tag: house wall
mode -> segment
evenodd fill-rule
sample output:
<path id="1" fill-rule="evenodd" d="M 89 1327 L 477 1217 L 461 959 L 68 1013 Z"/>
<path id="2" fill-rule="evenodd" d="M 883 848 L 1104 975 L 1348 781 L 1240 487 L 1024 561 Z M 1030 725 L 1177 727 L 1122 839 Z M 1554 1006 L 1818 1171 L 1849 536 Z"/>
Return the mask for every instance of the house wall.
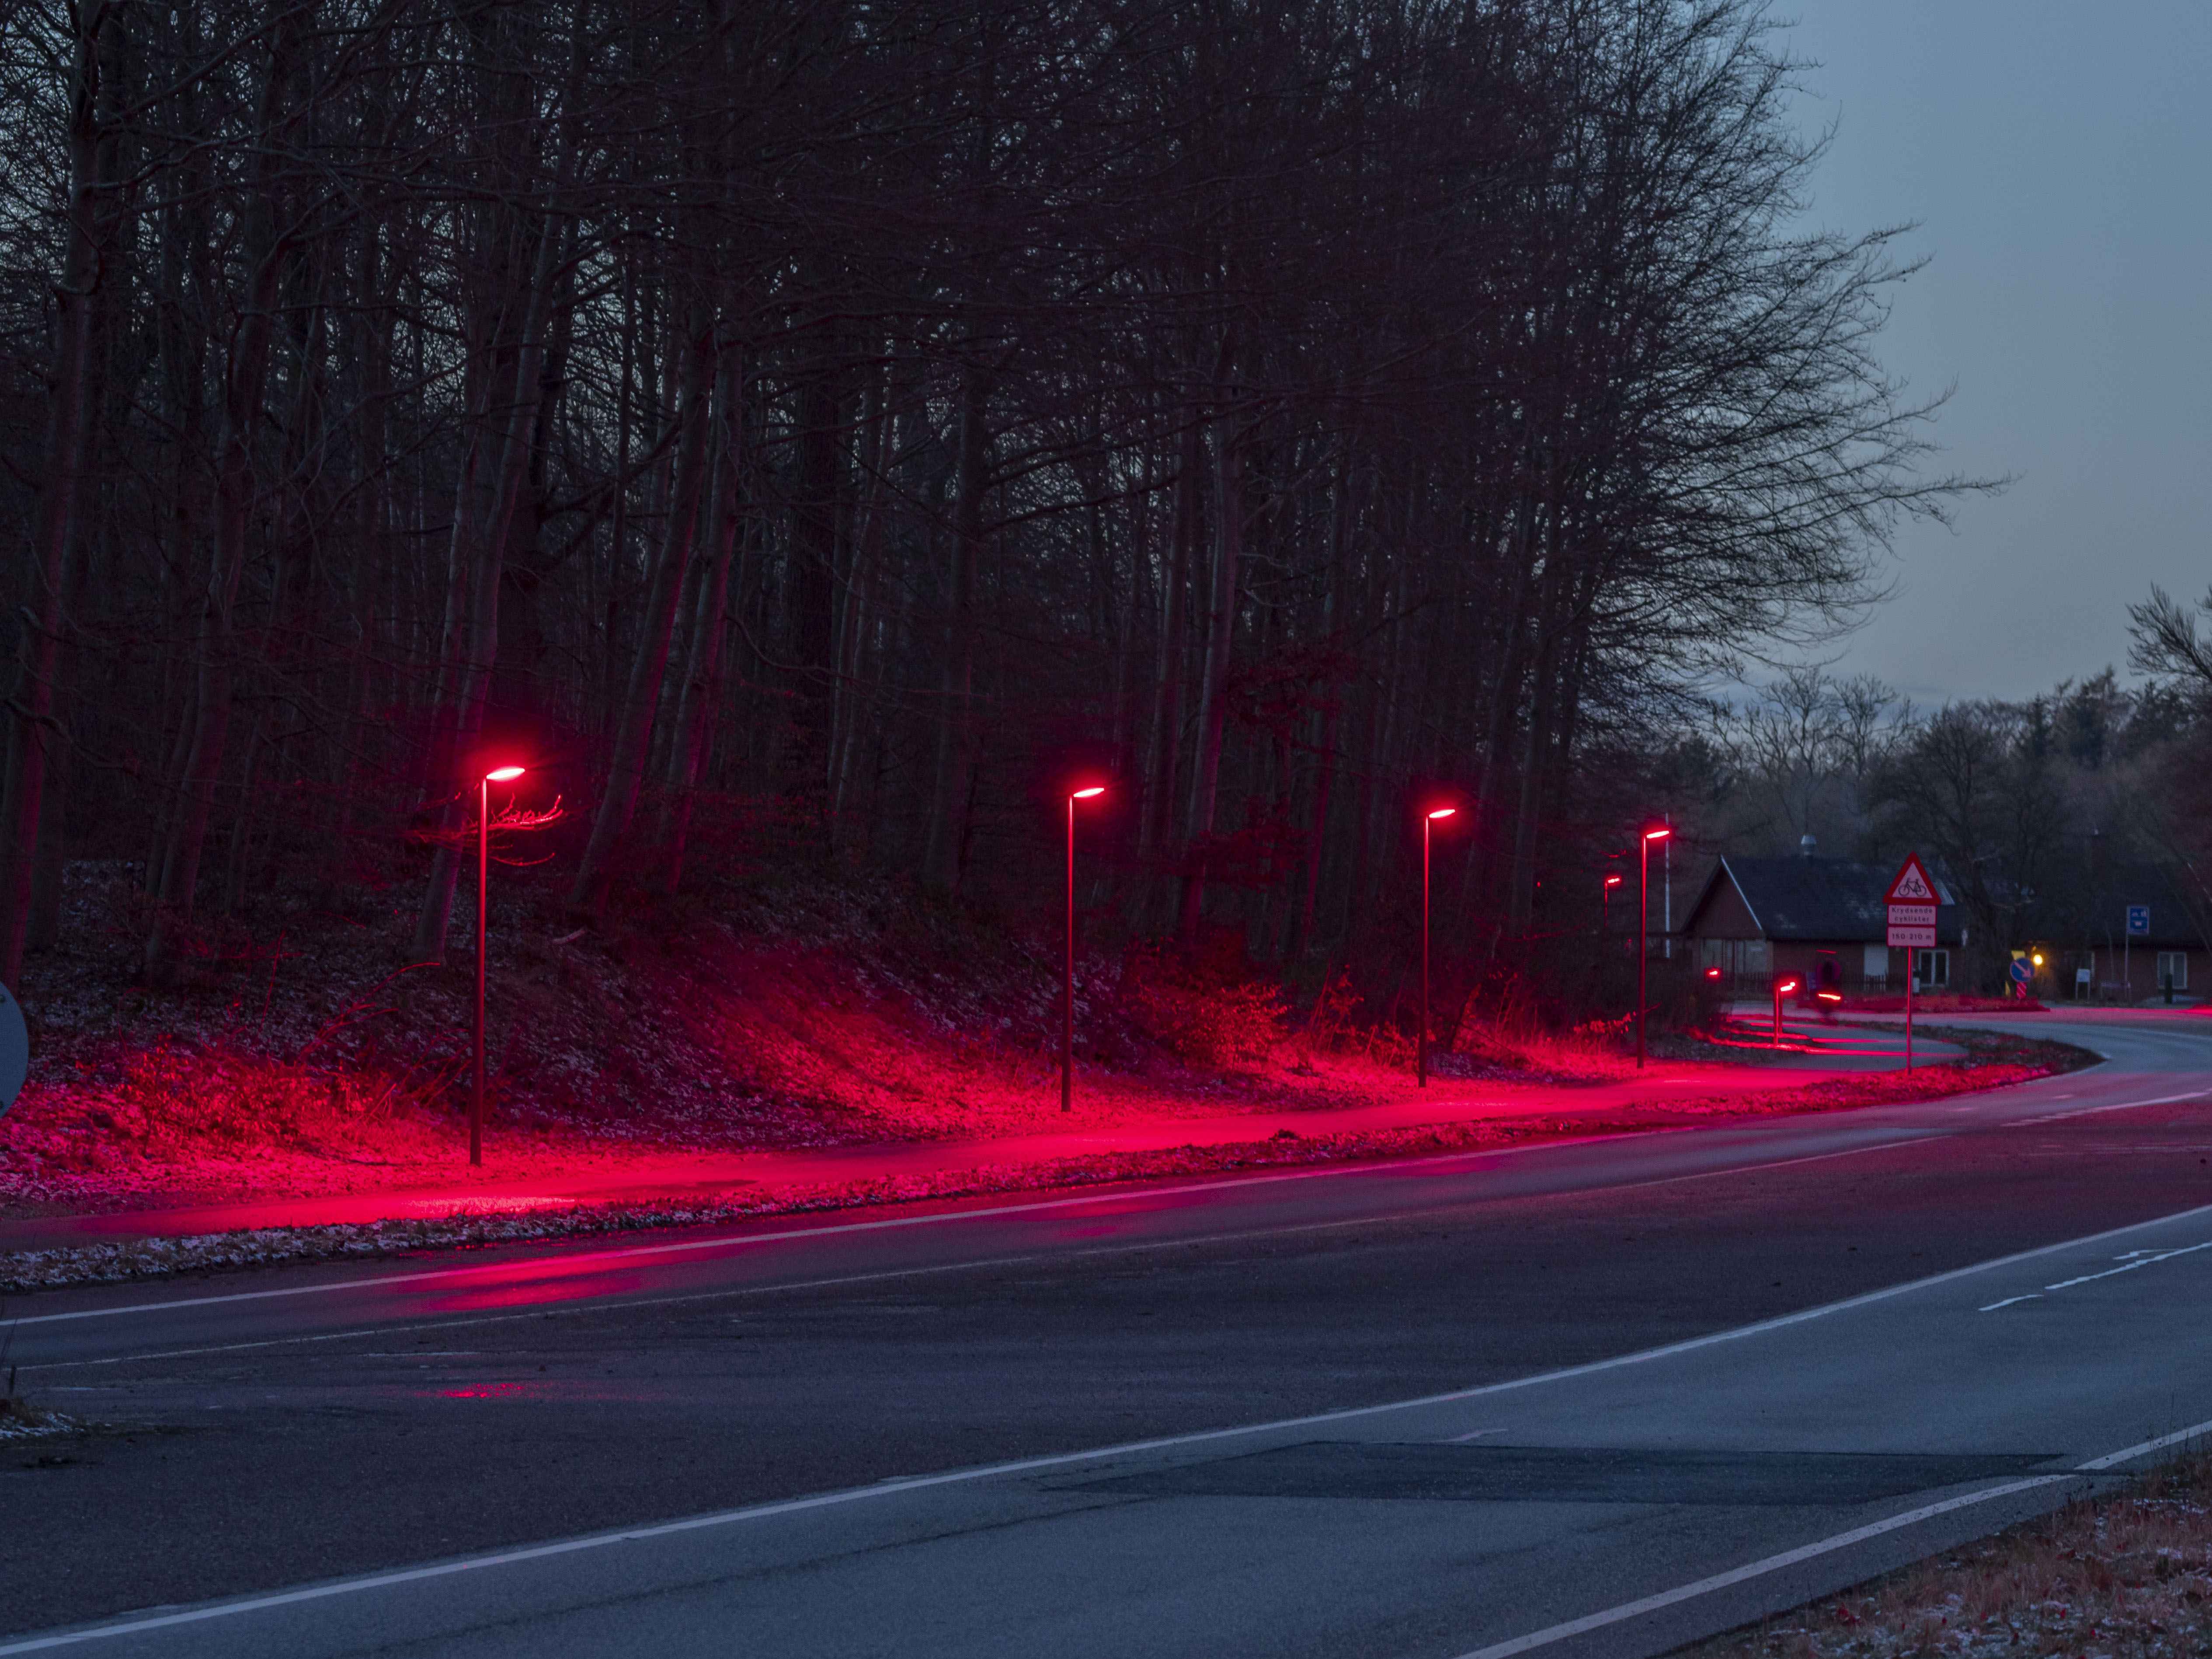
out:
<path id="1" fill-rule="evenodd" d="M 2212 1001 L 2212 954 L 2199 946 L 2180 949 L 2154 944 L 2138 945 L 2126 951 L 2100 945 L 2094 948 L 2046 948 L 2046 965 L 2035 983 L 2036 993 L 2045 1001 L 2145 1002 L 2161 995 L 2159 966 L 2161 957 L 2177 954 L 2184 959 L 2185 983 L 2176 988 L 2175 1000 Z M 2092 966 L 2092 979 L 2087 988 L 2077 986 L 2075 970 L 2081 966 Z"/>

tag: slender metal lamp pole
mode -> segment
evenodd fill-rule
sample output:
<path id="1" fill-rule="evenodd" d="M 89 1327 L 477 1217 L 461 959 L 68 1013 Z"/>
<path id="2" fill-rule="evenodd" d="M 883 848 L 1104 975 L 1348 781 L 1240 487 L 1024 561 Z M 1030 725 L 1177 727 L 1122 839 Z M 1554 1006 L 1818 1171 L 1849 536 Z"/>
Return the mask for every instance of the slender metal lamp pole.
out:
<path id="1" fill-rule="evenodd" d="M 1069 793 L 1066 801 L 1064 956 L 1061 1047 L 1061 1111 L 1072 1113 L 1073 981 L 1075 948 L 1074 841 L 1077 800 L 1103 795 L 1104 786 L 1089 786 Z"/>
<path id="2" fill-rule="evenodd" d="M 478 861 L 477 902 L 477 958 L 474 1005 L 471 1102 L 470 1113 L 469 1160 L 471 1166 L 481 1166 L 486 1088 L 485 1054 L 485 1019 L 488 918 L 489 785 L 492 781 L 509 781 L 524 775 L 524 767 L 509 765 L 493 769 L 479 776 Z"/>
<path id="3" fill-rule="evenodd" d="M 473 1079 L 470 1122 L 470 1164 L 475 1167 L 482 1164 L 482 1139 L 485 1097 L 485 1030 L 486 945 L 488 929 L 488 810 L 489 778 L 488 775 L 479 780 L 478 878 L 477 897 L 477 955 L 474 1006 L 472 1067 Z"/>
<path id="4" fill-rule="evenodd" d="M 1065 938 L 1061 1060 L 1061 1111 L 1072 1112 L 1072 1070 L 1074 942 L 1074 851 L 1075 796 L 1071 793 L 1066 802 L 1066 829 Z"/>
<path id="5" fill-rule="evenodd" d="M 1434 818 L 1432 815 L 1424 817 L 1423 893 L 1419 1026 L 1417 1046 L 1417 1086 L 1425 1089 L 1427 1079 L 1427 1053 L 1430 1037 L 1431 848 Z"/>

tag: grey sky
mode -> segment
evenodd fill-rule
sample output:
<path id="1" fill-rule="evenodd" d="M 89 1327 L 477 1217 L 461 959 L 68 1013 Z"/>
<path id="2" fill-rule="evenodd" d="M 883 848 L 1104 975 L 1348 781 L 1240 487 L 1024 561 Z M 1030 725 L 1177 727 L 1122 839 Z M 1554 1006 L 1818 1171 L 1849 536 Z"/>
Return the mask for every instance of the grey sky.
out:
<path id="1" fill-rule="evenodd" d="M 2125 674 L 2125 608 L 2154 581 L 2193 599 L 2212 576 L 2212 6 L 2204 0 L 1781 0 L 1792 55 L 1818 61 L 1803 74 L 1808 123 L 1840 122 L 1832 154 L 1816 178 L 1812 218 L 1838 229 L 1917 220 L 1902 246 L 1933 261 L 1899 295 L 1882 356 L 1918 392 L 1957 387 L 1936 428 L 1950 467 L 2017 478 L 2004 495 L 1962 502 L 1955 531 L 1909 526 L 1898 539 L 1898 596 L 1844 645 L 1838 672 L 1875 672 L 1926 703 L 1953 696 L 2019 696 L 2113 663 Z"/>

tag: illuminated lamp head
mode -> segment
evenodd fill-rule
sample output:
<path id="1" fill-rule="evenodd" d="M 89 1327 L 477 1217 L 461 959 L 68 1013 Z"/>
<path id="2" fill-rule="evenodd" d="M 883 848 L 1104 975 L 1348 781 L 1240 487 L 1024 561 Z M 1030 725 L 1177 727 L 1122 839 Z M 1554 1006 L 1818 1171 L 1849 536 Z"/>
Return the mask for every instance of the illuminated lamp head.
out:
<path id="1" fill-rule="evenodd" d="M 1673 832 L 1670 826 L 1659 826 L 1644 831 L 1642 839 L 1646 842 L 1663 840 L 1671 836 Z"/>
<path id="2" fill-rule="evenodd" d="M 1798 981 L 1794 979 L 1788 979 L 1778 983 L 1777 989 L 1778 993 L 1786 994 L 1792 992 L 1798 988 Z"/>
<path id="3" fill-rule="evenodd" d="M 1104 786 L 1093 785 L 1071 791 L 1070 799 L 1091 799 L 1105 793 Z"/>
<path id="4" fill-rule="evenodd" d="M 1819 1000 L 1839 1003 L 1842 1000 L 1840 993 L 1828 990 L 1824 990 L 1816 994 Z"/>
<path id="5" fill-rule="evenodd" d="M 2033 953 L 2031 958 L 2033 966 L 2039 968 L 2044 964 L 2044 956 L 2040 953 Z"/>
<path id="6" fill-rule="evenodd" d="M 1622 884 L 1622 877 L 1617 873 L 1607 874 L 1604 878 L 1604 886 L 1607 888 Z"/>
<path id="7" fill-rule="evenodd" d="M 1711 967 L 1705 970 L 1705 976 L 1707 980 L 1717 981 L 1723 977 L 1723 970 L 1717 967 Z"/>
<path id="8" fill-rule="evenodd" d="M 526 769 L 518 765 L 507 765 L 491 769 L 484 775 L 484 781 L 503 782 L 512 781 L 524 775 Z"/>
<path id="9" fill-rule="evenodd" d="M 1445 819 L 1456 815 L 1457 809 L 1449 805 L 1431 810 L 1426 812 L 1425 817 L 1431 821 Z"/>

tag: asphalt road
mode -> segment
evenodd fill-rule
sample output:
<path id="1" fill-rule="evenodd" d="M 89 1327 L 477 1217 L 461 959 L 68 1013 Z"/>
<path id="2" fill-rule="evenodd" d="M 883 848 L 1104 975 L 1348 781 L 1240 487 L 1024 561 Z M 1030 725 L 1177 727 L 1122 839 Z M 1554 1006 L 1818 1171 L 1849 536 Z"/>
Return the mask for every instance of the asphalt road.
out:
<path id="1" fill-rule="evenodd" d="M 2212 1418 L 2212 1024 L 2180 1018 L 2061 1028 L 2113 1057 L 2100 1068 L 1950 1103 L 1400 1164 L 496 1255 L 278 1273 L 17 1300 L 6 1356 L 33 1398 L 110 1426 L 59 1460 L 0 1449 L 0 1629 L 30 1632 L 121 1614 L 104 1627 L 0 1643 L 0 1650 L 114 1655 L 1084 1653 L 1407 1655 L 1650 1654 L 2049 1505 L 2099 1476 L 2079 1469 Z"/>

